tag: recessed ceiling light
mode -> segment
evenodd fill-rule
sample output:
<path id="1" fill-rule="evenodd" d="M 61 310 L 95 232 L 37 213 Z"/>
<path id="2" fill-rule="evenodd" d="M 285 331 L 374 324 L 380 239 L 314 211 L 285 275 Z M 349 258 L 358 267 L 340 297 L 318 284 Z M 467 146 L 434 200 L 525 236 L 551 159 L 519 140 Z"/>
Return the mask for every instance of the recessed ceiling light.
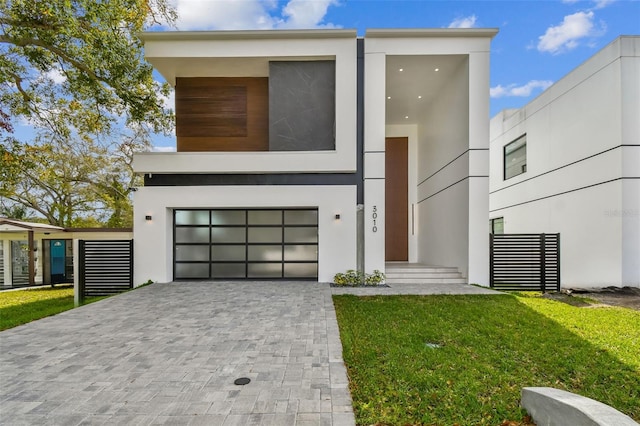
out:
<path id="1" fill-rule="evenodd" d="M 405 116 L 405 119 L 408 119 L 409 117 L 410 116 Z"/>
<path id="2" fill-rule="evenodd" d="M 391 98 L 391 96 L 387 96 L 387 99 L 390 100 Z"/>
<path id="3" fill-rule="evenodd" d="M 420 95 L 418 95 L 418 99 L 422 99 L 422 96 Z"/>
<path id="4" fill-rule="evenodd" d="M 439 71 L 439 68 L 435 68 L 434 71 L 437 72 Z"/>
<path id="5" fill-rule="evenodd" d="M 399 72 L 403 72 L 404 70 L 405 69 L 401 68 L 400 67 Z"/>

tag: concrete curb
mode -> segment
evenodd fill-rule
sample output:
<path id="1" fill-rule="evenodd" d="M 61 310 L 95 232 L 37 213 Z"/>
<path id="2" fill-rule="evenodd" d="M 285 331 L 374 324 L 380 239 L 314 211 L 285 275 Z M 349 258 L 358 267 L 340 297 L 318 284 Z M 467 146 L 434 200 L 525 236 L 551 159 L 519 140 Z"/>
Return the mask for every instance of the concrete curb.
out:
<path id="1" fill-rule="evenodd" d="M 628 416 L 601 402 L 562 390 L 545 387 L 528 387 L 522 389 L 521 405 L 531 416 L 538 426 L 573 426 L 577 425 L 586 426 L 639 426 L 636 422 Z"/>

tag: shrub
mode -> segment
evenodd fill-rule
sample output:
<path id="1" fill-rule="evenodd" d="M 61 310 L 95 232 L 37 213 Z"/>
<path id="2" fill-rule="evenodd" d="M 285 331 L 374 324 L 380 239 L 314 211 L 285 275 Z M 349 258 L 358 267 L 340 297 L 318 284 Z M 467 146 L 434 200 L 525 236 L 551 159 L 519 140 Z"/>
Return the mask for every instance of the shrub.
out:
<path id="1" fill-rule="evenodd" d="M 334 277 L 334 283 L 339 286 L 376 286 L 384 282 L 385 276 L 380 270 L 374 270 L 372 274 L 366 274 L 360 271 L 352 270 L 347 270 L 346 273 L 337 273 Z"/>
<path id="2" fill-rule="evenodd" d="M 380 284 L 384 283 L 385 278 L 385 274 L 380 271 L 376 269 L 377 270 L 374 270 L 372 274 L 366 274 L 365 277 L 365 285 L 370 286 L 376 286 Z"/>

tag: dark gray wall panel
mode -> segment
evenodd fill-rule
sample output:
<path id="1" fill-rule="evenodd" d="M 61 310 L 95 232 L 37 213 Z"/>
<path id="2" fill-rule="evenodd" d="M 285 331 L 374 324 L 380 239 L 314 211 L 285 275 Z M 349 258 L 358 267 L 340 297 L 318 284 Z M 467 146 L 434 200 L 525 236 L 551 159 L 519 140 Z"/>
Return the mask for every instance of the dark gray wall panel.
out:
<path id="1" fill-rule="evenodd" d="M 269 78 L 269 151 L 294 151 L 335 150 L 335 61 L 279 61 L 270 63 Z"/>

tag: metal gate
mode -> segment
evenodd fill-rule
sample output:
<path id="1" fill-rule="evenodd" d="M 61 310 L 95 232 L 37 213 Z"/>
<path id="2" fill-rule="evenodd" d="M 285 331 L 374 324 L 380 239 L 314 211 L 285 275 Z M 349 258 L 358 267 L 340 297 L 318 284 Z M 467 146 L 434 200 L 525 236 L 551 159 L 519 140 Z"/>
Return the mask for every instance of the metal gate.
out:
<path id="1" fill-rule="evenodd" d="M 490 234 L 491 243 L 490 250 L 490 287 L 501 290 L 532 291 L 560 291 L 560 234 Z"/>
<path id="2" fill-rule="evenodd" d="M 79 279 L 80 293 L 84 296 L 99 296 L 116 294 L 131 289 L 133 285 L 133 240 L 79 240 Z"/>

